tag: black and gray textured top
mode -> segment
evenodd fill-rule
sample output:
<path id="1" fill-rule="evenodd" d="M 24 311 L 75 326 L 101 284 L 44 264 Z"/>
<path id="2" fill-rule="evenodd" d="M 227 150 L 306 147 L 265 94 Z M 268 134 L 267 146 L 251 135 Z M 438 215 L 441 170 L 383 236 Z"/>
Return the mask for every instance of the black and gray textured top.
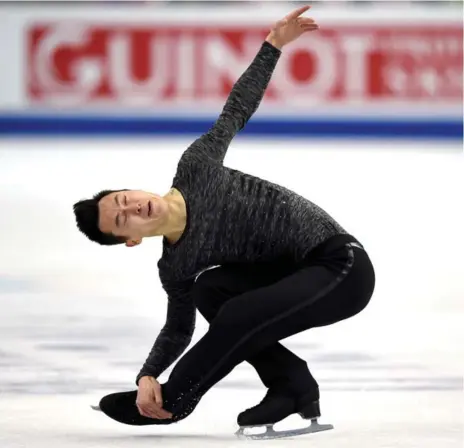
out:
<path id="1" fill-rule="evenodd" d="M 245 125 L 259 106 L 281 52 L 265 41 L 255 58 L 233 87 L 221 114 L 211 129 L 192 144 L 181 156 L 172 186 L 181 192 L 187 204 L 187 226 L 180 240 L 173 244 L 163 241 L 163 253 L 158 265 L 161 282 L 168 296 L 167 320 L 137 378 L 146 375 L 157 377 L 179 357 L 191 341 L 195 323 L 196 310 L 189 291 L 197 275 L 207 268 L 228 263 L 285 262 L 297 262 L 305 258 L 313 248 L 336 234 L 346 234 L 345 230 L 317 205 L 285 188 L 239 171 L 224 167 L 223 161 L 232 139 Z"/>

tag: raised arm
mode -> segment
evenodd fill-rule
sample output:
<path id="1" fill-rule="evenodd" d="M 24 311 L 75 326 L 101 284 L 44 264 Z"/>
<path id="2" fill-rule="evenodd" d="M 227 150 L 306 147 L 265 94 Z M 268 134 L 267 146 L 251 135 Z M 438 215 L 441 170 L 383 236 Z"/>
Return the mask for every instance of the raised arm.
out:
<path id="1" fill-rule="evenodd" d="M 259 106 L 281 53 L 279 49 L 266 42 L 264 42 L 251 64 L 245 71 L 234 85 L 219 117 L 210 130 L 195 141 L 187 150 L 184 155 L 188 157 L 199 157 L 204 160 L 214 161 L 222 163 L 232 139 L 243 128 Z"/>
<path id="2" fill-rule="evenodd" d="M 275 24 L 252 62 L 234 85 L 231 92 L 219 117 L 210 130 L 194 142 L 185 152 L 183 158 L 192 157 L 222 163 L 232 139 L 245 125 L 259 107 L 284 46 L 297 38 L 306 31 L 312 31 L 318 28 L 313 19 L 299 17 L 310 8 L 306 6 L 296 10 Z"/>

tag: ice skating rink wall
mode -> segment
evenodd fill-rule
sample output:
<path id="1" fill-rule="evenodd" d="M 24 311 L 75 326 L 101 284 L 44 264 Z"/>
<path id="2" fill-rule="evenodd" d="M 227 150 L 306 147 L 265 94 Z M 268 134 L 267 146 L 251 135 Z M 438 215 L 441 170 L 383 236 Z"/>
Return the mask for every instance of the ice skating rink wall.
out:
<path id="1" fill-rule="evenodd" d="M 275 2 L 243 2 L 239 4 L 197 6 L 174 2 L 121 2 L 69 4 L 62 2 L 43 4 L 10 2 L 0 7 L 0 36 L 3 49 L 0 55 L 0 135 L 160 135 L 197 134 L 206 130 L 219 113 L 232 85 L 254 57 L 271 24 L 289 11 L 289 5 Z M 305 36 L 285 49 L 261 107 L 244 131 L 245 135 L 301 137 L 338 137 L 462 139 L 462 57 L 463 45 L 462 4 L 444 6 L 415 2 L 391 2 L 382 8 L 367 4 L 349 7 L 327 1 L 310 12 L 320 25 L 320 31 Z"/>

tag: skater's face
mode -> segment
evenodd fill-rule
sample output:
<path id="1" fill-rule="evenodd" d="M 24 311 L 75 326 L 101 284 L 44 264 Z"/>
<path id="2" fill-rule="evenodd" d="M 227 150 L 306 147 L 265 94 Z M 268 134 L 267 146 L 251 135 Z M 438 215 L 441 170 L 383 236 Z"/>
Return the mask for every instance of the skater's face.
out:
<path id="1" fill-rule="evenodd" d="M 125 238 L 128 245 L 133 245 L 139 243 L 142 238 L 150 236 L 156 233 L 156 229 L 166 220 L 168 211 L 167 203 L 163 198 L 157 195 L 140 190 L 129 190 L 108 194 L 99 201 L 99 227 L 102 232 Z"/>

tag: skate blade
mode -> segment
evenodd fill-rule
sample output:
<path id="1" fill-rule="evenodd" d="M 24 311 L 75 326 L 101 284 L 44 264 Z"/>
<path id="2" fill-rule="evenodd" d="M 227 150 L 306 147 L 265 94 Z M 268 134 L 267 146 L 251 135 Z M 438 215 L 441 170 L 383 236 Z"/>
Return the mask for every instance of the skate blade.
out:
<path id="1" fill-rule="evenodd" d="M 97 411 L 101 411 L 100 407 L 97 405 L 92 405 L 90 406 L 93 410 Z"/>
<path id="2" fill-rule="evenodd" d="M 301 429 L 289 430 L 275 431 L 272 424 L 270 425 L 259 425 L 266 427 L 266 432 L 258 434 L 245 434 L 246 429 L 257 428 L 260 426 L 240 427 L 239 429 L 235 434 L 238 438 L 243 439 L 255 440 L 272 439 L 285 438 L 320 432 L 333 429 L 333 425 L 327 424 L 319 424 L 316 420 L 312 420 L 310 426 Z"/>

